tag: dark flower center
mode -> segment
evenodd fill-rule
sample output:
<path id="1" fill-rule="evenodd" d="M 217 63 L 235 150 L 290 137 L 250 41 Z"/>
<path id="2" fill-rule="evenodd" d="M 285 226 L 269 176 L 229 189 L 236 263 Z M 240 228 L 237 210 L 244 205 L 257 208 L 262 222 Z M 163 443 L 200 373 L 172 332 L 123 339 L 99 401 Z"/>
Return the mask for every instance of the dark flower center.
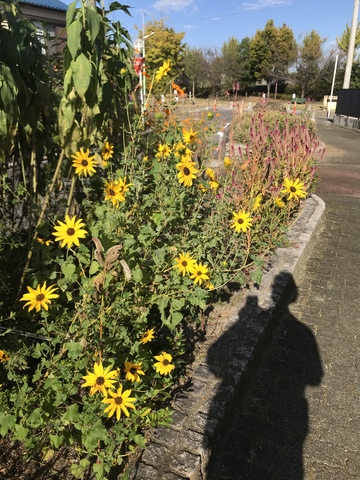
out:
<path id="1" fill-rule="evenodd" d="M 104 385 L 105 381 L 104 377 L 100 376 L 101 377 L 97 377 L 96 380 L 96 384 L 100 386 L 103 385 Z"/>
<path id="2" fill-rule="evenodd" d="M 40 302 L 44 300 L 45 296 L 45 295 L 41 293 L 42 294 L 38 294 L 36 297 L 36 301 Z"/>
<path id="3" fill-rule="evenodd" d="M 165 366 L 169 365 L 170 362 L 166 359 L 164 359 L 162 363 L 163 363 L 163 366 Z"/>
<path id="4" fill-rule="evenodd" d="M 196 274 L 197 272 L 197 276 L 201 276 L 202 275 L 202 271 L 197 271 Z"/>
<path id="5" fill-rule="evenodd" d="M 291 186 L 290 189 L 291 192 L 295 193 L 297 189 L 293 186 Z"/>
<path id="6" fill-rule="evenodd" d="M 123 186 L 119 186 L 119 192 L 122 193 L 124 192 L 124 188 L 126 187 Z"/>
<path id="7" fill-rule="evenodd" d="M 73 236 L 75 233 L 75 229 L 73 228 L 68 228 L 67 231 L 67 235 L 69 236 Z"/>
<path id="8" fill-rule="evenodd" d="M 133 366 L 130 370 L 130 372 L 133 376 L 134 375 L 137 373 L 137 369 L 134 367 Z"/>
<path id="9" fill-rule="evenodd" d="M 238 224 L 243 224 L 244 222 L 245 221 L 241 218 L 240 218 L 237 220 Z"/>
<path id="10" fill-rule="evenodd" d="M 119 396 L 114 399 L 116 405 L 121 405 L 123 402 L 123 400 L 121 396 L 119 398 Z"/>
<path id="11" fill-rule="evenodd" d="M 183 172 L 185 176 L 190 175 L 190 171 L 188 167 L 184 167 Z"/>
<path id="12" fill-rule="evenodd" d="M 86 159 L 82 159 L 81 164 L 83 167 L 87 167 L 88 165 L 88 161 Z"/>
<path id="13" fill-rule="evenodd" d="M 185 261 L 182 261 L 181 265 L 186 268 L 188 264 L 187 261 L 183 260 Z"/>
<path id="14" fill-rule="evenodd" d="M 114 196 L 115 196 L 115 191 L 113 189 L 109 189 L 109 195 Z"/>

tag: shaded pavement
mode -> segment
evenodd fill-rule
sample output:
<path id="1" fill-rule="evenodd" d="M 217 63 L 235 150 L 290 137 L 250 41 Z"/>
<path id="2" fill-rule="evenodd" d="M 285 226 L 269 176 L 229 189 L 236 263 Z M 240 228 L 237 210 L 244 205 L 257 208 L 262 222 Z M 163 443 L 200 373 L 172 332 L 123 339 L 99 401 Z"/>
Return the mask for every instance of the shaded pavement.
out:
<path id="1" fill-rule="evenodd" d="M 318 137 L 325 143 L 326 151 L 321 167 L 321 178 L 317 193 L 326 203 L 323 227 L 315 241 L 310 257 L 294 282 L 276 322 L 272 337 L 256 372 L 248 383 L 233 415 L 226 435 L 221 439 L 210 460 L 208 480 L 341 480 L 360 479 L 360 253 L 360 132 L 335 126 L 320 114 L 317 120 Z"/>

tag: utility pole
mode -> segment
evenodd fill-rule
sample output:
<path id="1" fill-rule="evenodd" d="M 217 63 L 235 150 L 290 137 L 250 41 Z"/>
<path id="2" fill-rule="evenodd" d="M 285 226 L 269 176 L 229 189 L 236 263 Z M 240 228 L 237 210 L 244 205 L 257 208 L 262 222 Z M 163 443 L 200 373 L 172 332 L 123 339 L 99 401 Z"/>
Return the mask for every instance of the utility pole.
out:
<path id="1" fill-rule="evenodd" d="M 359 0 L 354 0 L 354 7 L 352 21 L 349 45 L 345 73 L 343 85 L 343 89 L 349 89 L 352 68 L 354 56 L 355 43 L 356 37 L 358 20 L 359 4 Z"/>

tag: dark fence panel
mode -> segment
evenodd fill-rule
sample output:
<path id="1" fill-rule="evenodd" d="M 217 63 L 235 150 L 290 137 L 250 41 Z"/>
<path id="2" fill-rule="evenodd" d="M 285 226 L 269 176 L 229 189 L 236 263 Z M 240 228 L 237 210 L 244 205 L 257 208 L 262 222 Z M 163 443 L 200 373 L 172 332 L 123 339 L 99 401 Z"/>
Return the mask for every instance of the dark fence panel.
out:
<path id="1" fill-rule="evenodd" d="M 348 116 L 358 118 L 360 118 L 360 89 L 342 89 L 338 91 L 338 95 L 336 109 L 335 114 L 340 115 Z"/>

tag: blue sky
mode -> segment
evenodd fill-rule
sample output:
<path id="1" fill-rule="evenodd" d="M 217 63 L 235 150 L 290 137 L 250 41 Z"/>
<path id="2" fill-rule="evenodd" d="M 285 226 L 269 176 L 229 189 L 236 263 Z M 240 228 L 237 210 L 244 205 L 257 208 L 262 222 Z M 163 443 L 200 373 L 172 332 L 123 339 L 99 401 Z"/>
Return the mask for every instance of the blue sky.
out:
<path id="1" fill-rule="evenodd" d="M 336 37 L 340 37 L 347 24 L 351 25 L 353 13 L 354 0 L 229 0 L 225 1 L 215 0 L 117 0 L 122 4 L 128 4 L 131 8 L 132 18 L 122 14 L 115 17 L 128 29 L 134 40 L 137 35 L 134 24 L 141 28 L 143 20 L 146 22 L 163 19 L 166 26 L 171 27 L 177 32 L 185 32 L 184 42 L 191 47 L 206 47 L 219 48 L 233 36 L 240 40 L 247 36 L 251 37 L 255 34 L 257 29 L 263 29 L 268 19 L 273 19 L 276 26 L 280 27 L 285 23 L 292 29 L 297 40 L 302 36 L 314 29 L 323 37 L 328 37 L 324 48 L 329 49 L 335 45 Z M 71 0 L 62 0 L 67 4 Z M 111 1 L 105 0 L 106 5 Z"/>

